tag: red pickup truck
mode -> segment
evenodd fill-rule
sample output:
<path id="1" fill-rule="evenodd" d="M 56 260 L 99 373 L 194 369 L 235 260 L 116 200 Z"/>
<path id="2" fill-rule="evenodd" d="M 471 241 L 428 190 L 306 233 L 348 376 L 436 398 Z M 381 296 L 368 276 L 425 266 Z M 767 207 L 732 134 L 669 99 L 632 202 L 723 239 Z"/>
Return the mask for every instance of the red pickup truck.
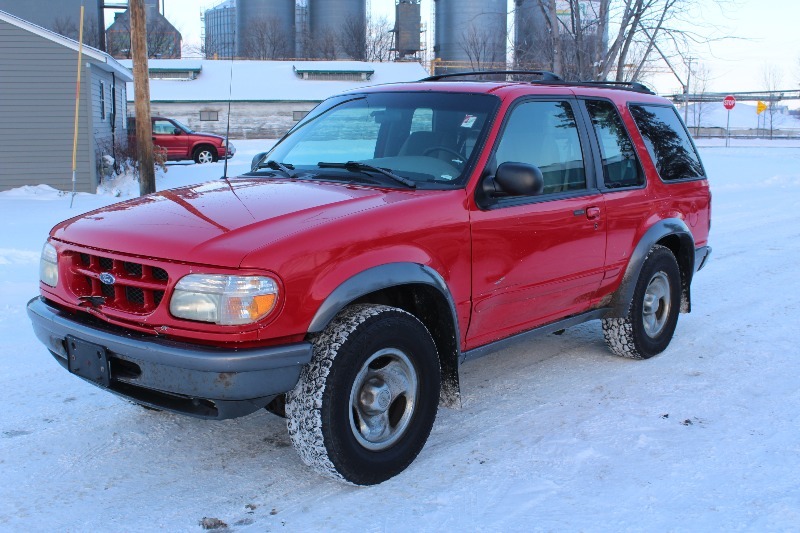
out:
<path id="1" fill-rule="evenodd" d="M 153 144 L 166 152 L 167 159 L 172 161 L 193 160 L 199 164 L 215 162 L 221 159 L 229 159 L 235 155 L 236 149 L 230 141 L 226 142 L 225 137 L 213 134 L 193 131 L 189 127 L 174 119 L 157 116 L 152 116 Z M 134 117 L 128 117 L 129 142 L 135 142 L 136 126 Z"/>
<path id="2" fill-rule="evenodd" d="M 691 311 L 691 281 L 708 260 L 711 196 L 703 167 L 691 138 L 674 107 L 639 84 L 565 83 L 549 72 L 536 72 L 513 81 L 475 81 L 456 76 L 437 76 L 419 82 L 362 89 L 327 99 L 293 128 L 270 152 L 257 155 L 247 175 L 162 192 L 110 206 L 66 221 L 53 228 L 42 252 L 40 293 L 27 307 L 37 335 L 64 368 L 93 384 L 142 405 L 214 420 L 239 416 L 264 408 L 287 417 L 291 440 L 304 461 L 319 472 L 358 485 L 376 484 L 401 472 L 415 459 L 430 433 L 439 405 L 459 405 L 459 364 L 490 351 L 591 320 L 602 320 L 604 337 L 613 354 L 637 359 L 653 357 L 668 348 L 680 314 Z"/>

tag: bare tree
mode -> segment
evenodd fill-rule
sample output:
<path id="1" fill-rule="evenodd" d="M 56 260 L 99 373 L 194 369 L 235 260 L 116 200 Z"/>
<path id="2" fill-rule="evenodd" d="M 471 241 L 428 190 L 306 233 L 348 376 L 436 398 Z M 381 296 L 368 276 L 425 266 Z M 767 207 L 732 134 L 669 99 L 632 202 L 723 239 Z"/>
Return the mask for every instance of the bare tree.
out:
<path id="1" fill-rule="evenodd" d="M 367 23 L 365 60 L 375 62 L 382 62 L 389 61 L 392 57 L 392 49 L 394 45 L 394 37 L 392 25 L 386 17 L 381 17 L 375 18 L 368 16 Z"/>
<path id="2" fill-rule="evenodd" d="M 243 41 L 243 53 L 247 58 L 264 60 L 271 59 L 285 59 L 292 55 L 292 38 L 286 30 L 278 17 L 259 17 L 248 21 L 245 34 L 240 37 Z"/>
<path id="3" fill-rule="evenodd" d="M 71 39 L 78 40 L 79 36 L 79 22 L 74 18 L 70 16 L 61 16 L 54 19 L 50 29 L 55 32 Z M 100 48 L 97 17 L 87 17 L 84 22 L 83 37 L 84 44 L 95 48 Z"/>
<path id="4" fill-rule="evenodd" d="M 303 48 L 307 59 L 334 60 L 337 58 L 337 38 L 335 33 L 328 28 L 324 28 L 314 33 L 308 32 L 304 35 Z"/>
<path id="5" fill-rule="evenodd" d="M 350 17 L 345 22 L 338 34 L 338 47 L 340 51 L 349 57 L 355 60 L 366 60 L 367 50 L 367 28 L 365 19 L 361 17 Z"/>
<path id="6" fill-rule="evenodd" d="M 783 74 L 780 68 L 774 65 L 768 65 L 763 69 L 762 76 L 762 80 L 763 86 L 766 91 L 778 91 L 783 81 Z M 778 97 L 774 95 L 770 95 L 767 108 L 765 112 L 766 114 L 765 118 L 769 125 L 770 139 L 773 139 L 774 128 L 776 124 L 776 118 L 779 113 L 779 110 L 776 105 L 779 101 Z"/>
<path id="7" fill-rule="evenodd" d="M 146 37 L 148 58 L 181 58 L 181 42 L 180 35 L 165 18 L 156 18 L 146 24 Z M 112 31 L 107 31 L 107 52 L 116 58 L 131 58 L 130 18 L 127 12 L 116 19 Z"/>
<path id="8" fill-rule="evenodd" d="M 470 24 L 468 28 L 463 31 L 459 42 L 462 49 L 467 56 L 471 69 L 476 71 L 483 70 L 501 69 L 505 68 L 505 41 L 498 41 L 498 36 L 503 35 L 503 32 L 497 32 L 494 28 Z"/>
<path id="9" fill-rule="evenodd" d="M 641 79 L 650 64 L 663 53 L 674 56 L 690 44 L 708 42 L 720 38 L 709 28 L 701 28 L 701 23 L 691 17 L 691 8 L 696 4 L 691 0 L 599 0 L 591 2 L 576 0 L 560 0 L 557 10 L 556 0 L 517 0 L 517 9 L 531 1 L 538 9 L 538 17 L 542 22 L 528 50 L 517 47 L 514 60 L 519 64 L 527 62 L 542 63 L 567 79 L 582 79 L 632 81 Z M 721 3 L 727 0 L 714 0 Z"/>
<path id="10" fill-rule="evenodd" d="M 689 92 L 700 97 L 700 100 L 695 102 L 692 110 L 693 120 L 695 127 L 695 136 L 699 136 L 699 130 L 704 126 L 704 119 L 706 119 L 711 109 L 708 103 L 703 101 L 703 97 L 707 92 L 711 76 L 709 68 L 705 64 L 701 64 L 698 68 L 691 73 L 694 83 Z"/>

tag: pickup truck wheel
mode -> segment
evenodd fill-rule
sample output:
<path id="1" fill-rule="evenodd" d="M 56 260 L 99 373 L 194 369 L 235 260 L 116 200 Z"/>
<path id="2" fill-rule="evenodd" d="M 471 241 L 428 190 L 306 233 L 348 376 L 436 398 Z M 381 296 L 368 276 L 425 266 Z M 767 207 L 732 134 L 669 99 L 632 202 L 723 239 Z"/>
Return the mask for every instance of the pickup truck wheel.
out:
<path id="1" fill-rule="evenodd" d="M 613 353 L 620 356 L 636 359 L 647 359 L 664 351 L 671 341 L 677 323 L 680 305 L 680 271 L 676 260 L 670 249 L 656 244 L 652 249 L 645 260 L 637 282 L 627 316 L 623 318 L 613 318 L 603 319 L 603 331 L 606 342 Z"/>
<path id="2" fill-rule="evenodd" d="M 400 309 L 381 305 L 354 305 L 341 312 L 323 332 L 313 338 L 314 356 L 302 372 L 297 386 L 287 394 L 286 412 L 290 437 L 302 460 L 319 473 L 357 485 L 374 485 L 397 475 L 413 461 L 425 444 L 436 416 L 441 383 L 439 362 L 434 342 L 426 327 L 414 316 Z"/>
<path id="3" fill-rule="evenodd" d="M 197 164 L 204 164 L 214 162 L 217 160 L 217 156 L 216 152 L 212 147 L 202 146 L 194 150 L 194 159 Z"/>

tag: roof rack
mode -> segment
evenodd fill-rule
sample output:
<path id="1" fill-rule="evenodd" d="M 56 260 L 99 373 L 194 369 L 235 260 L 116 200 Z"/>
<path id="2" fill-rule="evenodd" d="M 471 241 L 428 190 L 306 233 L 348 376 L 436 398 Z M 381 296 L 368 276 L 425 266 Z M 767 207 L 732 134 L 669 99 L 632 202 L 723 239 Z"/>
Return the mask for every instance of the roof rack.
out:
<path id="1" fill-rule="evenodd" d="M 451 73 L 441 74 L 428 77 L 420 80 L 424 82 L 429 81 L 437 81 L 446 78 L 482 75 L 536 75 L 541 76 L 541 79 L 535 81 L 564 81 L 560 77 L 553 73 L 548 71 L 538 70 L 526 71 L 528 70 L 499 70 L 495 71 L 474 71 Z"/>
<path id="2" fill-rule="evenodd" d="M 629 82 L 607 81 L 582 81 L 574 83 L 577 85 L 587 85 L 612 86 L 627 90 L 649 94 L 655 94 L 649 87 L 639 82 Z"/>

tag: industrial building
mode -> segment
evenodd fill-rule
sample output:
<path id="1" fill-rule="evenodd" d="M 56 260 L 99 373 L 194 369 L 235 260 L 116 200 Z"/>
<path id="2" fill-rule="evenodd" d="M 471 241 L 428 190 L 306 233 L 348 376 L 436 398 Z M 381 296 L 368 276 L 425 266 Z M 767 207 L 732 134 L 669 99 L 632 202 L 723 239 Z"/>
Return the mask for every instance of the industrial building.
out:
<path id="1" fill-rule="evenodd" d="M 160 0 L 144 0 L 147 34 L 147 46 L 149 58 L 181 58 L 182 35 L 163 15 L 163 7 Z M 106 30 L 107 50 L 111 55 L 118 59 L 131 58 L 130 31 L 130 20 L 129 9 L 121 13 L 116 13 L 114 21 Z"/>
<path id="2" fill-rule="evenodd" d="M 232 138 L 278 138 L 323 100 L 332 95 L 370 85 L 411 81 L 427 77 L 427 72 L 418 62 L 389 62 L 377 63 L 350 61 L 255 61 L 183 60 L 152 60 L 148 61 L 152 115 L 174 117 L 195 130 L 224 135 L 226 131 L 230 98 L 230 132 Z M 129 83 L 129 114 L 133 114 L 133 85 Z M 133 66 L 129 60 L 123 60 L 122 65 Z"/>
<path id="3" fill-rule="evenodd" d="M 451 71 L 501 69 L 506 68 L 507 44 L 507 29 L 508 17 L 506 0 L 435 0 L 435 39 L 434 50 L 437 66 L 437 73 Z"/>
<path id="4" fill-rule="evenodd" d="M 572 14 L 572 4 L 565 2 L 557 3 L 558 35 L 563 55 L 563 63 L 560 74 L 567 79 L 593 79 L 592 64 L 605 54 L 608 44 L 608 33 L 598 31 L 601 26 L 600 0 L 582 0 L 577 2 L 578 12 Z M 514 55 L 514 63 L 516 68 L 537 69 L 553 69 L 553 55 L 552 34 L 539 0 L 515 0 Z M 575 34 L 580 33 L 581 50 L 577 49 Z M 608 12 L 605 12 L 606 20 L 602 27 L 608 28 Z M 573 27 L 576 21 L 580 21 L 580 30 Z M 569 28 L 569 36 L 564 28 Z"/>
<path id="5" fill-rule="evenodd" d="M 281 59 L 300 58 L 331 60 L 366 59 L 367 7 L 366 0 L 227 0 L 204 12 L 205 58 Z M 394 48 L 398 58 L 416 57 L 421 48 L 420 43 L 421 21 L 420 0 L 396 0 L 396 24 L 394 30 Z"/>
<path id="6" fill-rule="evenodd" d="M 43 28 L 53 31 L 69 38 L 77 40 L 79 31 L 80 11 L 82 0 L 0 0 L 0 10 L 32 23 Z M 89 1 L 85 2 L 84 20 L 84 43 L 97 48 L 101 48 L 99 41 L 98 23 L 100 19 L 97 1 Z"/>
<path id="7" fill-rule="evenodd" d="M 204 34 L 204 55 L 210 59 L 228 59 L 237 56 L 236 29 L 236 19 L 237 9 L 235 0 L 228 0 L 208 10 L 203 14 Z"/>

